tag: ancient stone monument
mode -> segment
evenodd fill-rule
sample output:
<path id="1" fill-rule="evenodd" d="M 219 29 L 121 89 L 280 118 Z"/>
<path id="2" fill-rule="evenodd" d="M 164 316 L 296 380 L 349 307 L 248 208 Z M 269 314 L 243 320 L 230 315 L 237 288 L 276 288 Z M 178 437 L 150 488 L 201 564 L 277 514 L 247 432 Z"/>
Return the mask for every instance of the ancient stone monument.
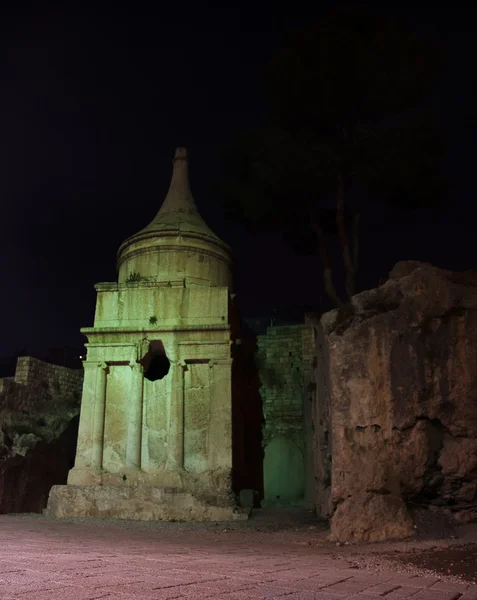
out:
<path id="1" fill-rule="evenodd" d="M 149 225 L 123 242 L 118 251 L 118 282 L 96 284 L 97 298 L 94 327 L 81 329 L 88 339 L 76 461 L 68 476 L 68 485 L 52 487 L 47 512 L 56 517 L 93 516 L 138 519 L 219 519 L 246 518 L 245 514 L 236 510 L 231 487 L 232 452 L 231 358 L 229 309 L 232 281 L 230 248 L 211 231 L 199 214 L 189 187 L 187 152 L 180 147 L 175 153 L 171 185 L 161 209 Z"/>

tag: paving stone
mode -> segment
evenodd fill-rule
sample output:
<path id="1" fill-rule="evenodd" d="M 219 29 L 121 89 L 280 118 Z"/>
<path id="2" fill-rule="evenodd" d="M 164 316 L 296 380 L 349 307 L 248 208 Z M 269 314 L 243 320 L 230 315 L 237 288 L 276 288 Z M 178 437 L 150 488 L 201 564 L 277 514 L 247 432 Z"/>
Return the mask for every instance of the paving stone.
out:
<path id="1" fill-rule="evenodd" d="M 249 539 L 223 536 L 218 544 L 212 536 L 201 533 L 178 536 L 150 530 L 124 530 L 116 523 L 97 525 L 12 516 L 0 516 L 0 600 L 130 600 L 137 598 L 144 600 L 201 600 L 207 598 L 219 600 L 273 600 L 277 598 L 292 600 L 403 600 L 410 597 L 416 600 L 458 600 L 477 600 L 476 586 L 457 585 L 438 578 L 399 576 L 392 572 L 372 572 L 350 569 L 347 560 L 332 558 L 321 550 L 263 541 L 259 543 Z"/>
<path id="2" fill-rule="evenodd" d="M 413 577 L 405 576 L 400 577 L 396 577 L 391 580 L 393 584 L 394 583 L 409 587 L 415 587 L 419 588 L 430 587 L 441 580 L 438 578 L 423 577 L 417 576 Z"/>
<path id="3" fill-rule="evenodd" d="M 431 586 L 430 590 L 441 592 L 442 591 L 448 591 L 459 592 L 462 594 L 468 590 L 468 586 L 464 584 L 457 584 L 453 582 L 443 581 L 439 581 Z"/>
<path id="4" fill-rule="evenodd" d="M 426 589 L 419 591 L 412 598 L 415 600 L 460 600 L 462 594 L 458 592 L 447 591 L 449 592 L 437 592 L 431 589 Z"/>
<path id="5" fill-rule="evenodd" d="M 312 593 L 314 592 L 297 592 L 283 597 L 283 600 L 343 600 L 343 596 L 326 592 Z"/>
<path id="6" fill-rule="evenodd" d="M 400 586 L 390 592 L 385 596 L 386 600 L 399 600 L 412 597 L 416 594 L 418 590 L 414 587 L 404 586 Z"/>

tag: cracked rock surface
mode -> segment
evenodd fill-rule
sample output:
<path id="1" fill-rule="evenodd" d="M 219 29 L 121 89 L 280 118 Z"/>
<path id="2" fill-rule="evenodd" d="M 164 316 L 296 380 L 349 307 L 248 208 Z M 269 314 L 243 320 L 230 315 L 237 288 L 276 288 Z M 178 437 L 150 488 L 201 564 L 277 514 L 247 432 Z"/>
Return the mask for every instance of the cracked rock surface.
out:
<path id="1" fill-rule="evenodd" d="M 379 541 L 410 536 L 415 527 L 407 507 L 418 505 L 449 514 L 462 523 L 477 519 L 477 272 L 456 273 L 439 269 L 424 263 L 397 263 L 384 286 L 355 295 L 348 307 L 325 314 L 321 320 L 326 347 L 327 361 L 325 373 L 332 443 L 332 500 L 335 511 L 332 520 L 332 537 L 339 541 Z"/>

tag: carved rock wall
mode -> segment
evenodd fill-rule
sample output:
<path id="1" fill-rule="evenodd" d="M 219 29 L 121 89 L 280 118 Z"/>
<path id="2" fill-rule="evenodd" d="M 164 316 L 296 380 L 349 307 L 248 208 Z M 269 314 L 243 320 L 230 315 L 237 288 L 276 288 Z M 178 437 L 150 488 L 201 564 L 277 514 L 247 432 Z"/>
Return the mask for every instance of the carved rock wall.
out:
<path id="1" fill-rule="evenodd" d="M 463 521 L 477 517 L 477 272 L 455 273 L 438 269 L 425 263 L 397 263 L 386 283 L 380 287 L 355 296 L 348 307 L 324 315 L 321 320 L 328 363 L 322 378 L 330 409 L 332 463 L 333 539 L 376 541 L 394 537 L 405 537 L 413 533 L 413 524 L 407 508 L 412 503 L 440 507 Z"/>

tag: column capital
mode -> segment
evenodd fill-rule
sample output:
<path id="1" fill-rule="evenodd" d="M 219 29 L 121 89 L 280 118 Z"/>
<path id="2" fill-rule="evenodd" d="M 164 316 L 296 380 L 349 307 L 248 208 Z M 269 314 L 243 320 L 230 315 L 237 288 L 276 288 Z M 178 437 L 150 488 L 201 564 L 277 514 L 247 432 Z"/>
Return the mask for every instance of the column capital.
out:
<path id="1" fill-rule="evenodd" d="M 130 360 L 128 364 L 132 371 L 136 370 L 142 373 L 144 368 L 143 367 L 140 363 L 134 360 Z"/>
<path id="2" fill-rule="evenodd" d="M 149 346 L 150 342 L 146 334 L 146 336 L 140 340 L 135 344 L 136 348 L 136 358 L 137 362 L 139 362 L 149 350 Z"/>
<path id="3" fill-rule="evenodd" d="M 98 362 L 96 361 L 83 361 L 83 367 L 86 371 L 86 369 L 92 370 L 93 368 L 96 369 L 98 368 Z"/>
<path id="4" fill-rule="evenodd" d="M 94 360 L 92 361 L 84 361 L 83 364 L 83 368 L 86 369 L 100 369 L 105 370 L 109 368 L 109 366 L 106 362 L 102 361 Z"/>

